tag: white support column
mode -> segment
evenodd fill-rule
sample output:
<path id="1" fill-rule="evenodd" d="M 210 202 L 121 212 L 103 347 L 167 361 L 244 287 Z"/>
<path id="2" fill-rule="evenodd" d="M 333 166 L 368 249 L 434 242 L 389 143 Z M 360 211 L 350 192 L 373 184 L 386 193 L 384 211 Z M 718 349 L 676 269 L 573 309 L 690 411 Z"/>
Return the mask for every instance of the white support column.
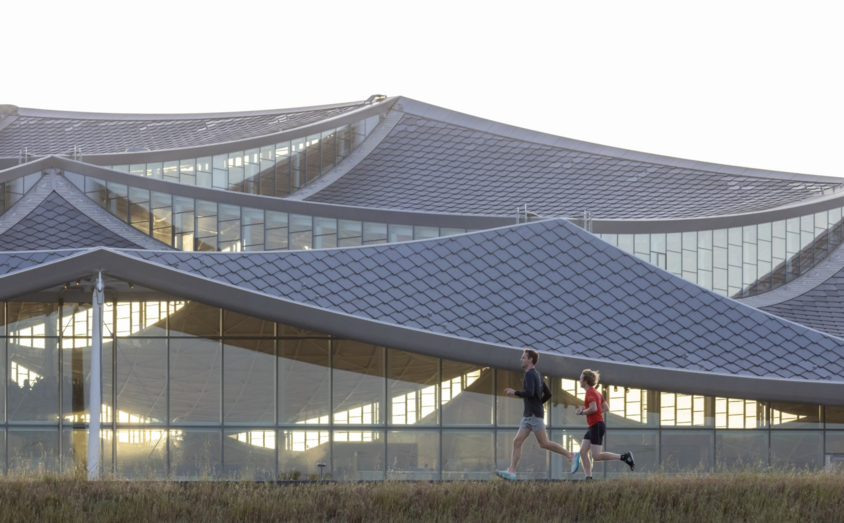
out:
<path id="1" fill-rule="evenodd" d="M 91 369 L 89 391 L 89 410 L 90 416 L 88 442 L 87 474 L 89 480 L 95 480 L 100 478 L 100 452 L 101 448 L 100 433 L 100 420 L 102 405 L 102 332 L 104 289 L 101 274 L 98 274 L 96 285 L 93 293 L 92 304 L 93 321 L 91 353 Z"/>

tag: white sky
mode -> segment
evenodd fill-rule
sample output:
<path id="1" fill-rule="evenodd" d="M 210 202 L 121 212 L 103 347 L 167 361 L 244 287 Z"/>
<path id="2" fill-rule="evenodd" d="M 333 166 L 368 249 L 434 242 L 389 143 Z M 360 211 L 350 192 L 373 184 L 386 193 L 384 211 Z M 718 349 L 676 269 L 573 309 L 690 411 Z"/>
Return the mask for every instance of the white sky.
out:
<path id="1" fill-rule="evenodd" d="M 305 106 L 364 99 L 371 94 L 403 95 L 470 114 L 549 133 L 631 149 L 728 164 L 844 177 L 844 163 L 838 154 L 844 144 L 844 39 L 842 2 L 717 1 L 485 2 L 427 0 L 414 3 L 331 1 L 136 2 L 44 1 L 5 0 L 0 7 L 0 103 L 39 108 L 108 112 L 211 112 Z"/>

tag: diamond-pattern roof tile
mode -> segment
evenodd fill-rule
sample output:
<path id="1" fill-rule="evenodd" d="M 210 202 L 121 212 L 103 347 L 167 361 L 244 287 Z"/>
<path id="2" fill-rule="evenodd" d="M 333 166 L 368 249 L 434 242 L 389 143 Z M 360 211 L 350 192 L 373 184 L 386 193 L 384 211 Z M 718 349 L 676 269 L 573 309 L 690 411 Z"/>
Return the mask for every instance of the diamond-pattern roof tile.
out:
<path id="1" fill-rule="evenodd" d="M 391 132 L 369 155 L 342 177 L 307 199 L 327 203 L 431 212 L 495 215 L 512 215 L 517 207 L 527 204 L 529 211 L 540 215 L 577 217 L 589 210 L 596 219 L 678 218 L 743 213 L 776 207 L 815 196 L 835 183 L 799 181 L 728 174 L 700 169 L 681 169 L 671 165 L 639 161 L 538 144 L 478 131 L 469 132 L 457 125 L 406 113 Z M 588 246 L 583 254 L 593 254 Z"/>
<path id="2" fill-rule="evenodd" d="M 791 362 L 786 356 L 821 352 L 827 370 L 844 364 L 844 340 L 815 333 L 800 325 L 767 316 L 754 309 L 712 293 L 620 251 L 561 219 L 412 243 L 303 252 L 226 253 L 123 251 L 130 255 L 171 268 L 197 258 L 216 270 L 205 277 L 276 297 L 340 311 L 360 317 L 518 347 L 532 346 L 563 354 L 579 354 L 584 350 L 596 357 L 668 368 L 690 368 L 690 361 L 711 372 L 809 380 L 826 379 L 844 381 L 840 373 L 822 374 Z M 527 264 L 514 264 L 505 279 L 480 278 L 472 259 L 489 255 L 477 246 L 492 243 L 506 247 L 504 264 L 530 255 L 540 260 L 564 246 L 577 262 L 540 274 Z M 611 310 L 599 297 L 606 292 L 592 282 L 599 279 L 598 267 L 608 268 L 614 259 L 635 270 L 624 271 L 624 283 L 614 287 L 615 301 Z M 254 269 L 269 262 L 276 266 L 296 266 L 296 273 L 279 271 L 273 279 Z M 651 285 L 646 294 L 631 282 L 644 270 Z M 415 277 L 411 283 L 394 275 L 428 274 L 431 266 L 437 267 L 434 274 L 445 278 Z M 708 303 L 709 313 L 705 320 L 688 304 Z M 427 254 L 435 250 L 441 254 L 437 261 L 451 260 L 447 266 L 433 264 Z M 325 279 L 316 266 L 335 271 L 335 278 Z M 759 335 L 760 320 L 769 332 L 767 339 Z M 356 264 L 355 276 L 341 269 Z M 653 311 L 646 314 L 640 309 L 642 301 Z M 481 298 L 496 306 L 482 306 Z M 403 257 L 393 256 L 401 246 Z M 251 273 L 248 279 L 233 273 Z M 434 311 L 435 317 L 418 316 Z M 575 272 L 563 278 L 564 270 Z"/>

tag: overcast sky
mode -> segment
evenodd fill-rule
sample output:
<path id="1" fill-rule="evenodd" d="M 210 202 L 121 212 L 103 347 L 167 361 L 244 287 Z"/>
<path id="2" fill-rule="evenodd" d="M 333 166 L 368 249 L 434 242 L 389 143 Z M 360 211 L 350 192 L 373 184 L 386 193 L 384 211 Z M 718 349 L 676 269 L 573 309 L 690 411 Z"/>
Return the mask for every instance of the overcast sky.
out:
<path id="1" fill-rule="evenodd" d="M 744 166 L 844 177 L 844 125 L 844 30 L 844 2 L 612 2 L 481 2 L 428 0 L 412 3 L 334 1 L 264 2 L 241 0 L 234 2 L 40 2 L 5 0 L 0 8 L 0 102 L 26 107 L 105 112 L 206 112 L 295 107 L 365 99 L 371 94 L 403 95 L 458 111 L 553 134 L 647 152 Z"/>

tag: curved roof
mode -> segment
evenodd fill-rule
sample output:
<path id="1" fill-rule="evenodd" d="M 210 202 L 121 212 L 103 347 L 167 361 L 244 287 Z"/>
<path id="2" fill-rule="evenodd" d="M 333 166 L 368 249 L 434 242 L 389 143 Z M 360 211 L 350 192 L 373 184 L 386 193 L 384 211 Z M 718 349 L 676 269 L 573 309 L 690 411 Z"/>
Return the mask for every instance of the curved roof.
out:
<path id="1" fill-rule="evenodd" d="M 543 351 L 548 373 L 574 377 L 582 366 L 599 366 L 606 378 L 646 388 L 656 382 L 669 391 L 832 404 L 844 403 L 844 340 L 780 319 L 710 292 L 614 248 L 564 220 L 551 220 L 432 240 L 321 251 L 218 253 L 97 250 L 73 252 L 67 260 L 31 262 L 24 253 L 0 254 L 0 299 L 96 272 L 238 312 L 395 348 L 488 365 L 514 367 L 521 347 L 530 346 Z M 20 266 L 30 263 L 25 278 Z"/>
<path id="2" fill-rule="evenodd" d="M 649 219 L 717 216 L 770 209 L 814 197 L 841 184 L 842 179 L 749 169 L 677 159 L 591 144 L 529 131 L 484 120 L 401 98 L 390 113 L 402 112 L 401 119 L 369 155 L 334 182 L 307 199 L 336 204 L 433 212 L 509 215 L 526 203 L 529 211 L 543 216 L 574 217 L 590 211 L 595 219 Z"/>
<path id="3" fill-rule="evenodd" d="M 227 113 L 183 114 L 122 114 L 88 113 L 18 108 L 0 123 L 0 157 L 15 157 L 26 148 L 29 155 L 69 154 L 77 145 L 85 155 L 165 150 L 220 143 L 272 134 L 337 116 L 364 107 L 365 101 L 291 109 Z"/>
<path id="4" fill-rule="evenodd" d="M 52 191 L 39 205 L 21 220 L 0 234 L 0 251 L 14 251 L 77 248 L 103 246 L 122 248 L 140 248 L 142 247 L 107 229 L 71 205 L 62 196 Z"/>

